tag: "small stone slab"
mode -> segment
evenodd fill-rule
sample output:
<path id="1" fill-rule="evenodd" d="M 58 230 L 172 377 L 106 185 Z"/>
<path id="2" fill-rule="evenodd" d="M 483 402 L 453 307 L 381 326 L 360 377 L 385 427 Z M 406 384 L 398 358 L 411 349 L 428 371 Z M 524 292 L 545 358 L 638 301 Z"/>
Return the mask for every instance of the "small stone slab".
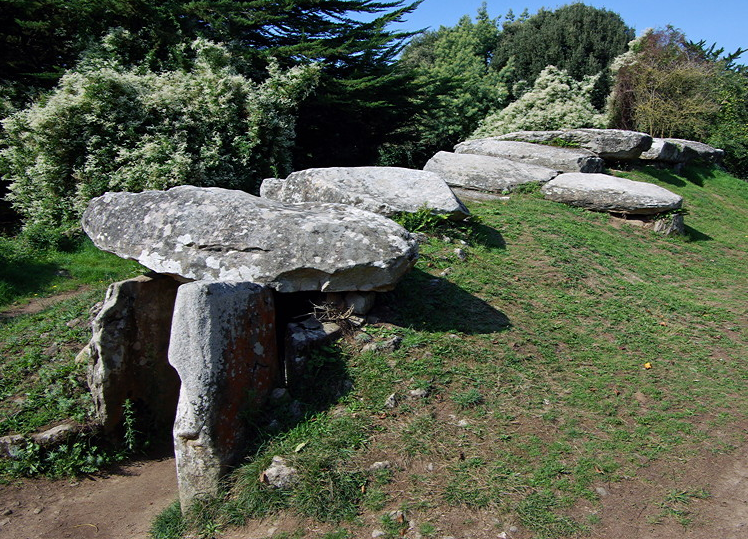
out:
<path id="1" fill-rule="evenodd" d="M 533 165 L 545 167 L 560 172 L 575 172 L 594 173 L 603 171 L 604 161 L 592 152 L 588 150 L 563 148 L 532 143 L 501 140 L 496 137 L 465 141 L 454 147 L 457 154 L 471 154 L 498 157 Z"/>
<path id="2" fill-rule="evenodd" d="M 567 173 L 560 175 L 543 186 L 541 190 L 547 199 L 591 210 L 628 214 L 655 214 L 679 208 L 682 204 L 682 197 L 656 185 L 602 174 Z"/>
<path id="3" fill-rule="evenodd" d="M 309 169 L 292 173 L 285 179 L 265 179 L 260 190 L 261 197 L 288 203 L 315 202 L 342 203 L 387 216 L 391 216 L 399 212 L 415 212 L 426 206 L 434 213 L 448 215 L 451 219 L 460 220 L 468 216 L 470 212 L 452 192 L 442 177 L 433 173 L 397 167 L 334 167 Z"/>
<path id="4" fill-rule="evenodd" d="M 439 174 L 452 187 L 477 190 L 492 193 L 499 193 L 510 191 L 520 185 L 528 183 L 545 183 L 558 175 L 558 171 L 545 167 L 517 162 L 505 158 L 471 154 L 463 154 L 446 152 L 442 151 L 433 156 L 424 166 L 424 170 Z"/>
<path id="5" fill-rule="evenodd" d="M 181 507 L 185 512 L 197 498 L 218 494 L 220 480 L 243 453 L 249 430 L 248 414 L 257 409 L 277 384 L 280 373 L 276 341 L 275 310 L 272 290 L 252 283 L 197 281 L 180 286 L 175 304 L 168 360 L 178 373 L 181 385 L 173 433 Z"/>
<path id="6" fill-rule="evenodd" d="M 694 161 L 698 160 L 710 164 L 720 163 L 724 157 L 724 150 L 716 148 L 707 144 L 699 142 L 681 139 L 669 138 L 662 139 L 672 144 L 682 147 L 687 161 Z"/>
<path id="7" fill-rule="evenodd" d="M 96 246 L 124 258 L 134 259 L 154 271 L 188 280 L 232 280 L 254 282 L 270 286 L 280 292 L 313 291 L 389 291 L 414 264 L 418 253 L 417 242 L 404 228 L 383 216 L 341 204 L 308 203 L 291 205 L 257 197 L 241 191 L 181 186 L 165 191 L 148 191 L 140 193 L 108 193 L 92 200 L 83 217 L 83 227 Z"/>
<path id="8" fill-rule="evenodd" d="M 520 141 L 535 143 L 548 143 L 556 140 L 560 140 L 566 143 L 573 144 L 593 152 L 606 160 L 616 161 L 621 160 L 635 160 L 645 151 L 649 149 L 652 143 L 652 137 L 645 133 L 625 130 L 581 128 L 543 131 L 517 131 L 497 137 L 502 140 Z"/>
<path id="9" fill-rule="evenodd" d="M 697 157 L 697 154 L 693 151 L 688 149 L 685 145 L 661 138 L 655 138 L 650 149 L 642 153 L 640 158 L 645 161 L 653 161 L 671 164 L 680 164 L 685 163 Z"/>

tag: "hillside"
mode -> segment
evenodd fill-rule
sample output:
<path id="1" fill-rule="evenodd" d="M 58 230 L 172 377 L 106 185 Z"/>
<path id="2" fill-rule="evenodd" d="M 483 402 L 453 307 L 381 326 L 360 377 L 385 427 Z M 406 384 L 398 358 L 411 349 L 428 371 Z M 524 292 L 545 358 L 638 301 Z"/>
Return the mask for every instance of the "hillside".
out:
<path id="1" fill-rule="evenodd" d="M 607 215 L 591 213 L 545 201 L 536 193 L 514 194 L 510 200 L 471 204 L 481 223 L 462 229 L 441 229 L 431 234 L 415 270 L 395 291 L 380 298 L 379 322 L 364 328 L 376 343 L 402 336 L 402 345 L 390 354 L 385 347 L 361 352 L 365 336 L 358 334 L 316 356 L 308 393 L 295 404 L 274 404 L 271 417 L 283 421 L 280 432 L 260 427 L 261 447 L 237 473 L 227 499 L 203 506 L 192 524 L 206 533 L 272 514 L 287 537 L 368 537 L 378 529 L 384 537 L 496 537 L 501 531 L 512 537 L 559 537 L 591 531 L 593 536 L 630 537 L 644 528 L 622 530 L 623 522 L 658 528 L 665 534 L 699 530 L 713 512 L 696 508 L 710 496 L 709 474 L 692 466 L 743 453 L 746 421 L 745 358 L 748 351 L 748 284 L 744 270 L 748 232 L 748 184 L 720 172 L 693 170 L 681 176 L 653 169 L 624 175 L 659 184 L 685 196 L 688 238 L 667 239 Z M 256 480 L 274 455 L 282 455 L 301 475 L 292 491 L 270 490 Z M 608 493 L 624 490 L 645 498 L 610 506 Z M 294 408 L 300 406 L 307 418 L 295 425 Z"/>
<path id="2" fill-rule="evenodd" d="M 307 378 L 308 388 L 293 401 L 274 402 L 256 421 L 258 442 L 245 466 L 236 471 L 225 499 L 208 502 L 188 520 L 201 536 L 250 537 L 298 537 L 369 537 L 378 529 L 383 537 L 473 537 L 554 538 L 589 533 L 591 537 L 634 537 L 648 529 L 651 537 L 694 536 L 719 529 L 717 474 L 746 455 L 748 348 L 748 278 L 744 272 L 748 243 L 748 184 L 721 172 L 695 168 L 684 175 L 651 169 L 620 174 L 661 185 L 685 197 L 687 238 L 665 238 L 622 220 L 546 201 L 530 189 L 505 200 L 468 203 L 478 222 L 459 228 L 445 226 L 430 232 L 415 270 L 393 292 L 379 296 L 378 320 L 315 355 Z M 66 327 L 72 317 L 84 317 L 92 292 L 66 312 L 64 303 L 41 313 L 3 319 L 2 371 L 14 374 L 13 384 L 24 388 L 26 404 L 49 408 L 38 372 L 45 371 L 42 337 L 58 331 L 67 356 L 54 365 L 79 418 L 84 367 L 73 362 L 74 349 L 87 339 L 83 326 Z M 277 454 L 300 472 L 298 482 L 292 490 L 270 490 L 257 480 Z M 20 394 L 6 386 L 0 405 L 3 434 L 13 432 Z M 172 508 L 156 520 L 155 537 L 179 537 L 184 525 Z M 66 418 L 62 404 L 37 421 L 54 422 Z M 363 348 L 366 341 L 385 343 L 396 335 L 403 339 L 399 346 Z"/>

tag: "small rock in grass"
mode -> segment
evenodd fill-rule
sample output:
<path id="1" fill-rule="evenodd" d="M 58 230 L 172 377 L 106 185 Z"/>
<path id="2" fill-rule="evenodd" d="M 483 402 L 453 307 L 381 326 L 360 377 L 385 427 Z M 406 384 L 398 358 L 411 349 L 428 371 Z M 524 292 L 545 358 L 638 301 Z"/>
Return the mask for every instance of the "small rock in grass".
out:
<path id="1" fill-rule="evenodd" d="M 457 422 L 457 426 L 464 428 L 470 426 L 470 423 L 466 420 L 463 419 Z"/>
<path id="2" fill-rule="evenodd" d="M 467 259 L 467 254 L 464 250 L 460 248 L 456 248 L 454 251 L 455 254 L 459 260 L 464 261 Z"/>
<path id="3" fill-rule="evenodd" d="M 596 487 L 596 491 L 599 496 L 604 497 L 608 495 L 608 491 L 603 487 Z"/>
<path id="4" fill-rule="evenodd" d="M 375 539 L 381 537 L 385 537 L 386 535 L 387 534 L 383 531 L 378 529 L 372 530 L 371 537 Z"/>
<path id="5" fill-rule="evenodd" d="M 409 395 L 411 398 L 418 399 L 424 398 L 428 396 L 429 394 L 429 390 L 427 389 L 422 388 L 418 388 L 409 391 Z"/>
<path id="6" fill-rule="evenodd" d="M 445 277 L 452 273 L 453 271 L 454 270 L 450 267 L 446 268 L 440 273 L 441 278 L 442 277 Z"/>
<path id="7" fill-rule="evenodd" d="M 396 407 L 398 403 L 397 398 L 395 393 L 394 393 L 387 397 L 387 398 L 385 402 L 385 407 L 391 409 Z"/>
<path id="8" fill-rule="evenodd" d="M 64 324 L 69 328 L 73 328 L 78 326 L 82 323 L 81 322 L 80 318 L 75 318 L 65 323 L 67 324 Z"/>
<path id="9" fill-rule="evenodd" d="M 520 530 L 515 526 L 510 526 L 509 528 L 509 532 L 512 533 L 516 533 Z"/>
<path id="10" fill-rule="evenodd" d="M 270 467 L 263 471 L 260 477 L 260 481 L 274 488 L 284 489 L 292 487 L 298 480 L 298 472 L 295 468 L 288 466 L 284 458 L 278 456 L 274 456 Z"/>
<path id="11" fill-rule="evenodd" d="M 390 469 L 391 465 L 390 461 L 377 461 L 379 462 L 374 462 L 369 468 L 369 470 L 373 472 L 381 470 Z"/>

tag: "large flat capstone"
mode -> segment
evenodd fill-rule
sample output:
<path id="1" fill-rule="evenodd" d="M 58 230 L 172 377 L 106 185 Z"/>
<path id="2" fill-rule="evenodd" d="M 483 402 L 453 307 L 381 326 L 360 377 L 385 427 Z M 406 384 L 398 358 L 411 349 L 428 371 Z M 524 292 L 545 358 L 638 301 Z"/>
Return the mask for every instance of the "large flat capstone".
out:
<path id="1" fill-rule="evenodd" d="M 534 143 L 552 143 L 556 141 L 574 145 L 593 152 L 606 160 L 633 160 L 638 158 L 643 152 L 648 150 L 652 143 L 652 137 L 645 133 L 625 130 L 581 128 L 577 129 L 551 130 L 547 131 L 518 131 L 499 136 L 499 140 L 520 141 Z"/>
<path id="2" fill-rule="evenodd" d="M 334 167 L 309 169 L 292 173 L 285 179 L 268 179 L 263 181 L 260 192 L 262 197 L 289 203 L 312 202 L 327 202 L 347 204 L 366 210 L 388 216 L 401 212 L 415 212 L 426 205 L 434 213 L 449 215 L 453 219 L 462 219 L 469 215 L 469 211 L 453 193 L 442 177 L 431 172 L 395 167 Z"/>
<path id="3" fill-rule="evenodd" d="M 425 165 L 424 169 L 438 174 L 444 178 L 449 186 L 462 188 L 497 193 L 513 189 L 520 185 L 528 183 L 544 183 L 559 175 L 557 171 L 549 168 L 536 165 L 522 163 L 499 157 L 470 154 L 461 154 L 442 151 L 433 156 Z"/>
<path id="4" fill-rule="evenodd" d="M 647 215 L 660 213 L 682 207 L 682 197 L 657 185 L 601 174 L 566 173 L 560 175 L 543 186 L 541 190 L 547 199 L 592 210 L 618 213 Z"/>
<path id="5" fill-rule="evenodd" d="M 187 280 L 244 281 L 265 284 L 280 292 L 311 291 L 391 290 L 417 259 L 417 242 L 405 229 L 385 217 L 342 204 L 305 203 L 292 205 L 260 198 L 240 191 L 182 186 L 165 191 L 148 191 L 140 193 L 108 193 L 92 200 L 82 219 L 83 227 L 96 246 L 124 258 L 134 259 L 156 272 L 180 277 Z"/>
<path id="6" fill-rule="evenodd" d="M 561 172 L 575 172 L 594 173 L 603 171 L 604 161 L 599 157 L 589 150 L 564 148 L 532 143 L 501 140 L 495 137 L 465 141 L 455 146 L 455 152 L 461 154 L 472 154 L 505 158 L 511 160 L 544 167 Z"/>

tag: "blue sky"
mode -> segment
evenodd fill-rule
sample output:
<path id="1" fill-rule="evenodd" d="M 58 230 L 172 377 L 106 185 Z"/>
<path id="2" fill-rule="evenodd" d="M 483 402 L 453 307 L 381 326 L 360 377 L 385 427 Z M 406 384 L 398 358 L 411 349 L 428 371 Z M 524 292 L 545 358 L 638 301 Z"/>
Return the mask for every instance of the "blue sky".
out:
<path id="1" fill-rule="evenodd" d="M 586 0 L 585 4 L 613 11 L 621 15 L 626 24 L 634 28 L 638 34 L 648 27 L 660 28 L 669 24 L 682 30 L 691 41 L 705 40 L 707 44 L 716 43 L 730 53 L 739 47 L 748 49 L 748 0 L 656 0 L 645 1 L 635 0 Z M 436 30 L 440 25 L 453 26 L 465 14 L 474 16 L 481 4 L 482 0 L 426 0 L 408 17 L 400 28 L 412 30 L 428 27 Z M 542 7 L 552 10 L 572 2 L 521 0 L 487 0 L 489 16 L 503 16 L 511 8 L 517 16 L 526 8 L 532 15 Z M 740 58 L 740 63 L 748 64 L 748 52 Z"/>

